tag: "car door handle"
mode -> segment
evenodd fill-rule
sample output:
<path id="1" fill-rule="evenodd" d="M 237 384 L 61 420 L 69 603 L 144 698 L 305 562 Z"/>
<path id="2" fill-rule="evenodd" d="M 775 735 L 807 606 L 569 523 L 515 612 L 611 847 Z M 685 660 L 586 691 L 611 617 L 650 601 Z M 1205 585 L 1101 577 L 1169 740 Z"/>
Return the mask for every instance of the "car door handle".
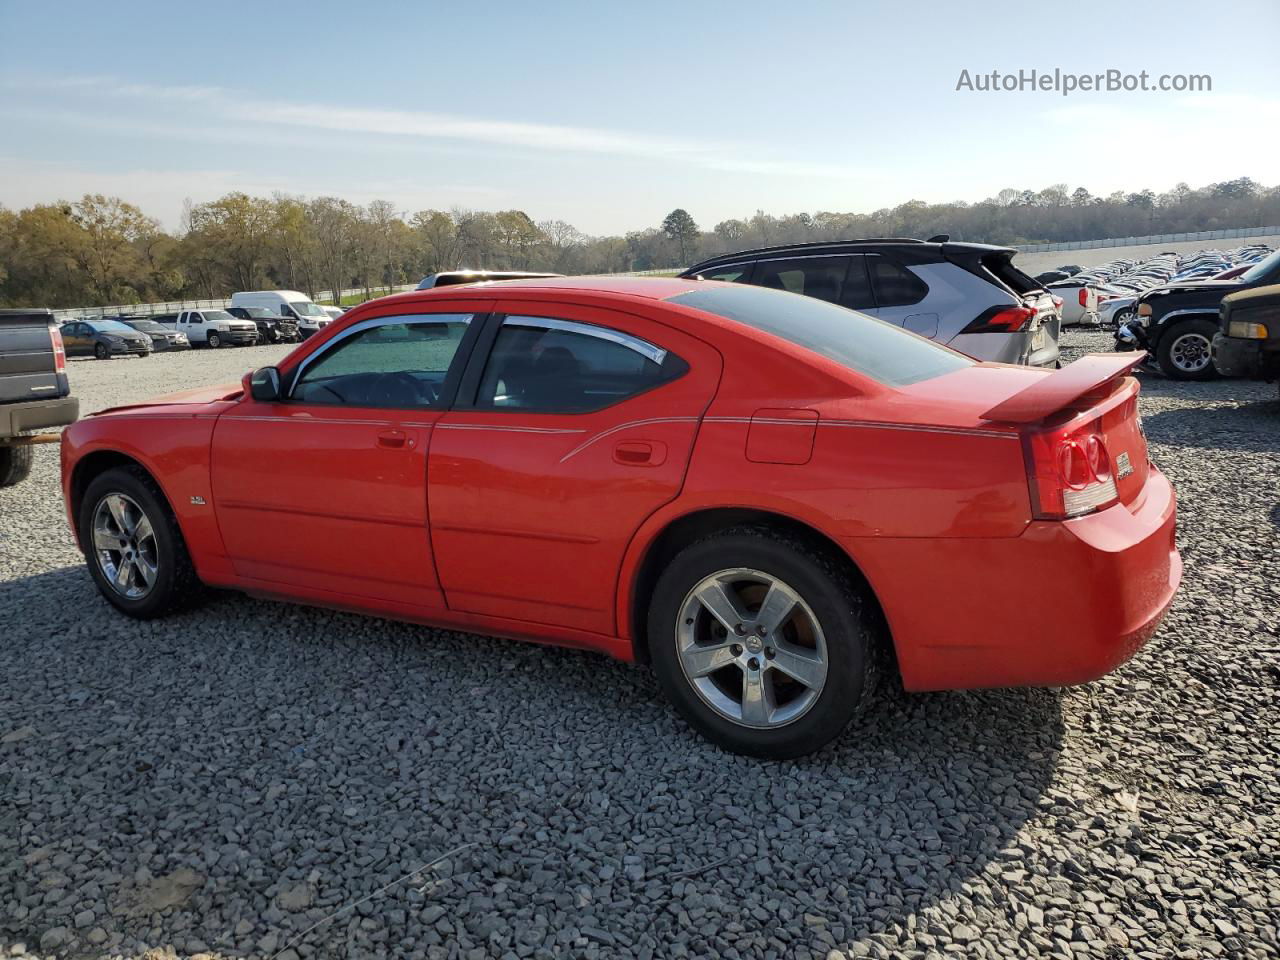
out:
<path id="1" fill-rule="evenodd" d="M 666 457 L 666 447 L 663 443 L 647 441 L 624 441 L 616 444 L 614 448 L 614 462 L 625 465 L 650 466 L 657 466 L 664 462 Z"/>
<path id="2" fill-rule="evenodd" d="M 377 445 L 389 448 L 402 448 L 413 445 L 405 433 L 399 430 L 382 430 L 377 435 Z"/>

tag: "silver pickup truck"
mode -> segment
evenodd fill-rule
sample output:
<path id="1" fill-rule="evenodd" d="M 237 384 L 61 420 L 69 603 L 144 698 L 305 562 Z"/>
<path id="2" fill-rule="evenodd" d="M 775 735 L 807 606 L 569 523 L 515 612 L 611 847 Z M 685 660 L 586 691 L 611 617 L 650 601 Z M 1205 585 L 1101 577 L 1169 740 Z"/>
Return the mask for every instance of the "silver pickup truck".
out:
<path id="1" fill-rule="evenodd" d="M 57 441 L 57 434 L 39 434 L 34 431 L 72 423 L 78 418 L 78 401 L 71 396 L 66 370 L 66 356 L 55 319 L 51 311 L 36 309 L 2 309 L 0 313 L 0 487 L 11 486 L 26 478 L 32 467 L 33 444 Z"/>

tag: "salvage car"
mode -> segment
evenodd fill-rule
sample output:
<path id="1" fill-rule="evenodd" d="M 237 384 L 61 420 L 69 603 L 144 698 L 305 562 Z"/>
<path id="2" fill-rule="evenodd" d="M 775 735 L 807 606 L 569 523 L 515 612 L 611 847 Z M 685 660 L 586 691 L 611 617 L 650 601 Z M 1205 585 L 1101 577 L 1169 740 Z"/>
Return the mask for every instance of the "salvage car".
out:
<path id="1" fill-rule="evenodd" d="M 252 321 L 257 328 L 258 334 L 257 343 L 274 343 L 297 342 L 302 338 L 297 325 L 292 319 L 279 316 L 264 307 L 245 307 L 233 306 L 228 308 L 227 313 L 239 319 Z"/>
<path id="2" fill-rule="evenodd" d="M 1059 363 L 1060 312 L 1051 292 L 1013 265 L 1014 249 L 981 244 L 957 243 L 939 237 L 937 242 L 908 239 L 871 239 L 775 246 L 717 256 L 689 268 L 680 276 L 756 285 L 798 293 L 858 310 L 949 346 L 976 359 L 1049 367 Z"/>
<path id="3" fill-rule="evenodd" d="M 1136 319 L 1120 327 L 1116 333 L 1117 349 L 1146 351 L 1164 375 L 1175 380 L 1209 380 L 1219 375 L 1211 354 L 1212 339 L 1218 331 L 1220 308 L 1224 297 L 1235 292 L 1280 283 L 1280 250 L 1276 250 L 1235 278 L 1226 280 L 1204 280 L 1169 284 L 1147 291 L 1139 297 L 1135 307 Z"/>
<path id="4" fill-rule="evenodd" d="M 158 352 L 167 352 L 188 350 L 192 347 L 186 334 L 174 330 L 169 327 L 149 318 L 121 318 L 121 322 L 135 330 L 150 337 L 153 351 Z"/>
<path id="5" fill-rule="evenodd" d="M 1238 292 L 1225 297 L 1220 308 L 1220 328 L 1212 342 L 1213 362 L 1223 376 L 1270 381 L 1280 380 L 1280 284 Z"/>
<path id="6" fill-rule="evenodd" d="M 201 584 L 464 630 L 573 646 L 652 664 L 668 697 L 699 732 L 734 751 L 771 758 L 801 756 L 834 738 L 869 699 L 883 665 L 894 662 L 907 690 L 1085 683 L 1129 659 L 1155 631 L 1180 581 L 1173 487 L 1150 461 L 1138 417 L 1136 357 L 1093 355 L 1057 371 L 979 362 L 883 321 L 817 299 L 748 285 L 658 278 L 565 278 L 414 292 L 371 301 L 240 384 L 196 390 L 92 414 L 63 433 L 62 480 L 69 521 L 100 593 L 125 615 L 156 618 L 194 599 Z M 1030 570 L 1036 583 L 1075 583 L 1048 607 L 1023 590 L 992 587 L 1025 582 Z"/>
<path id="7" fill-rule="evenodd" d="M 40 434 L 35 431 L 72 423 L 78 415 L 78 400 L 70 396 L 63 341 L 52 311 L 38 309 L 0 309 L 0 487 L 15 486 L 29 475 L 33 461 L 33 445 L 54 440 L 53 434 Z"/>
<path id="8" fill-rule="evenodd" d="M 153 350 L 151 337 L 118 320 L 107 319 L 73 321 L 63 325 L 60 331 L 67 356 L 94 356 L 101 361 L 117 356 L 149 356 Z"/>

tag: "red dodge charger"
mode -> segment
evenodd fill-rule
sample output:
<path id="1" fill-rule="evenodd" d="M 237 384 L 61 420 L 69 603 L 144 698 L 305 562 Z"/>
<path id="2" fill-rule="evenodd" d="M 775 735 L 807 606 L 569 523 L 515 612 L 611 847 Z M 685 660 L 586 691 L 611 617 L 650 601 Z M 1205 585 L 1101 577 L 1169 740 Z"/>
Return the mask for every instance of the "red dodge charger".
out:
<path id="1" fill-rule="evenodd" d="M 1057 372 L 976 362 L 902 329 L 825 302 L 770 289 L 702 281 L 580 278 L 520 281 L 410 293 L 368 302 L 239 386 L 196 390 L 85 417 L 62 434 L 62 479 L 69 518 L 100 592 L 126 615 L 155 618 L 196 597 L 201 584 L 507 637 L 583 647 L 652 664 L 671 700 L 692 725 L 719 745 L 775 759 L 808 753 L 835 737 L 867 700 L 881 667 L 895 665 L 907 690 L 1084 683 L 1127 660 L 1155 631 L 1180 581 L 1173 488 L 1149 460 L 1131 371 L 1137 355 L 1091 355 Z"/>

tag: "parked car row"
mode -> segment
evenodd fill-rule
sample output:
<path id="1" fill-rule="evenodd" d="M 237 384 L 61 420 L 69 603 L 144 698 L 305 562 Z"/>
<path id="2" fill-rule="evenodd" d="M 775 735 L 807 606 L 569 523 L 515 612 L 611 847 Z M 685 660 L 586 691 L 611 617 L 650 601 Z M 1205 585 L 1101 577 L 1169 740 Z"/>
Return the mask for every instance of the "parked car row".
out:
<path id="1" fill-rule="evenodd" d="M 65 320 L 60 328 L 68 356 L 94 356 L 101 360 L 124 355 L 145 356 L 153 352 L 187 350 L 194 346 L 218 347 L 299 342 L 320 331 L 343 313 L 341 309 L 317 305 L 300 292 L 283 290 L 239 292 L 234 294 L 229 309 L 205 308 L 150 315 L 103 316 Z"/>

